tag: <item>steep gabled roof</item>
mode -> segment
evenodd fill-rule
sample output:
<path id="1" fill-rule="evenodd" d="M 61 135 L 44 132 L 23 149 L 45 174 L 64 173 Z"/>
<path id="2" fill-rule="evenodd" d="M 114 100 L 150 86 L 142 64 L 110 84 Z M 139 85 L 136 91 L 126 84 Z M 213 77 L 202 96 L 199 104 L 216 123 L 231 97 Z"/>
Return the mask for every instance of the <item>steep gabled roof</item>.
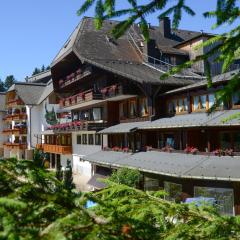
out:
<path id="1" fill-rule="evenodd" d="M 48 84 L 34 83 L 27 83 L 19 82 L 14 84 L 9 88 L 8 92 L 12 91 L 16 91 L 17 95 L 19 96 L 26 105 L 36 105 L 40 104 L 43 100 L 47 98 L 49 94 L 53 91 L 53 88 L 52 83 Z"/>
<path id="2" fill-rule="evenodd" d="M 56 65 L 61 60 L 72 51 L 77 55 L 80 60 L 91 64 L 97 67 L 120 75 L 141 83 L 146 82 L 161 84 L 186 85 L 194 82 L 193 79 L 202 79 L 198 75 L 189 73 L 186 80 L 184 76 L 178 77 L 171 77 L 164 81 L 160 81 L 159 77 L 164 73 L 155 69 L 151 66 L 144 64 L 142 58 L 130 42 L 128 33 L 126 33 L 117 40 L 112 39 L 109 34 L 114 25 L 115 25 L 119 22 L 110 20 L 104 21 L 102 28 L 100 30 L 96 30 L 93 18 L 89 18 L 85 17 L 77 27 L 53 61 L 52 66 Z M 150 27 L 150 36 L 155 40 L 157 45 L 169 52 L 174 52 L 173 46 L 177 43 L 193 37 L 200 32 L 196 32 L 181 30 L 175 31 L 172 35 L 170 39 L 163 36 L 158 27 Z M 139 38 L 142 38 L 138 26 L 134 24 L 134 28 L 138 29 Z M 176 49 L 176 53 L 183 55 L 186 53 L 177 49 Z"/>

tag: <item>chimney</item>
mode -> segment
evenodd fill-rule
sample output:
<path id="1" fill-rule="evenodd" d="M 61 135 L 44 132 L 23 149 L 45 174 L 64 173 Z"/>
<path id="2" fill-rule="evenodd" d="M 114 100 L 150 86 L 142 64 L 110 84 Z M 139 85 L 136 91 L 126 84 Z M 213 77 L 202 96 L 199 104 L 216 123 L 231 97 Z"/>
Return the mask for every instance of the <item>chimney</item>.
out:
<path id="1" fill-rule="evenodd" d="M 163 17 L 165 18 L 161 18 L 160 21 L 160 31 L 165 38 L 167 38 L 171 36 L 171 22 L 169 18 L 170 17 Z"/>

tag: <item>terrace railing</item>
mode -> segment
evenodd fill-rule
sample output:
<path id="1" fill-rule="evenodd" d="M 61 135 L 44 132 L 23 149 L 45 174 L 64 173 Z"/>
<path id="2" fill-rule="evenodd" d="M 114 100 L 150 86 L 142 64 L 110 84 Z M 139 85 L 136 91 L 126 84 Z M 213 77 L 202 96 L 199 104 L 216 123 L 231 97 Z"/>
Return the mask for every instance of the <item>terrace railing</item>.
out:
<path id="1" fill-rule="evenodd" d="M 108 86 L 101 89 L 96 92 L 95 93 L 94 89 L 90 89 L 86 91 L 84 91 L 70 97 L 66 98 L 60 100 L 60 107 L 64 108 L 65 107 L 73 106 L 79 104 L 89 101 L 96 100 L 101 100 L 105 99 L 119 95 L 123 94 L 123 88 L 122 86 L 118 84 L 113 84 L 115 85 Z"/>
<path id="2" fill-rule="evenodd" d="M 83 78 L 92 74 L 92 69 L 90 66 L 84 69 L 79 68 L 77 71 L 72 73 L 64 78 L 59 80 L 59 87 L 62 88 L 63 88 L 73 83 L 78 81 Z"/>

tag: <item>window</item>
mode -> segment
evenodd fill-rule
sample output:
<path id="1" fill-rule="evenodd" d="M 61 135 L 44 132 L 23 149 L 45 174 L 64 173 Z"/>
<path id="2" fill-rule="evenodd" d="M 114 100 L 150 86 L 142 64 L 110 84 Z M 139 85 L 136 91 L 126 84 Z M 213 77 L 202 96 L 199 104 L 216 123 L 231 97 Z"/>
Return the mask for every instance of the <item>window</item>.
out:
<path id="1" fill-rule="evenodd" d="M 102 109 L 100 108 L 93 108 L 93 120 L 96 121 L 103 119 L 102 118 Z"/>
<path id="2" fill-rule="evenodd" d="M 89 134 L 88 137 L 88 143 L 89 145 L 93 145 L 94 143 L 94 135 L 93 134 Z"/>
<path id="3" fill-rule="evenodd" d="M 173 114 L 175 114 L 177 110 L 177 100 L 171 100 L 168 104 L 168 113 Z"/>
<path id="4" fill-rule="evenodd" d="M 128 117 L 128 107 L 127 102 L 124 102 L 120 103 L 120 107 L 119 111 L 121 112 L 119 112 L 121 120 L 122 119 L 124 119 Z"/>
<path id="5" fill-rule="evenodd" d="M 179 99 L 178 102 L 178 112 L 183 112 L 184 110 L 183 99 Z"/>
<path id="6" fill-rule="evenodd" d="M 237 132 L 233 134 L 234 144 L 234 151 L 239 152 L 240 152 L 240 133 Z"/>
<path id="7" fill-rule="evenodd" d="M 217 208 L 220 213 L 226 215 L 233 215 L 234 213 L 233 209 L 234 205 L 234 199 L 233 190 L 231 189 L 223 188 L 219 188 L 201 187 L 194 187 L 194 197 L 210 197 L 215 199 Z"/>
<path id="8" fill-rule="evenodd" d="M 183 101 L 184 107 L 184 111 L 188 111 L 188 102 L 187 98 L 184 98 Z"/>
<path id="9" fill-rule="evenodd" d="M 220 145 L 222 149 L 228 149 L 232 147 L 231 144 L 231 134 L 227 132 L 222 132 L 224 133 L 220 133 Z"/>
<path id="10" fill-rule="evenodd" d="M 207 97 L 206 95 L 202 95 L 200 96 L 194 96 L 193 99 L 193 111 L 201 110 L 206 109 L 206 103 Z"/>
<path id="11" fill-rule="evenodd" d="M 199 109 L 206 109 L 206 95 L 201 95 L 199 98 Z"/>
<path id="12" fill-rule="evenodd" d="M 136 115 L 136 101 L 135 100 L 131 100 L 129 103 L 129 109 L 130 117 L 135 117 Z"/>
<path id="13" fill-rule="evenodd" d="M 178 201 L 176 202 L 180 201 L 180 196 L 182 192 L 182 185 L 180 184 L 178 184 L 170 182 L 165 181 L 164 184 L 164 189 L 168 194 L 169 195 L 165 197 L 165 198 L 170 201 Z"/>
<path id="14" fill-rule="evenodd" d="M 82 137 L 82 144 L 87 144 L 87 134 L 83 134 Z"/>
<path id="15" fill-rule="evenodd" d="M 160 180 L 151 178 L 147 177 L 144 177 L 144 191 L 155 191 L 159 190 L 159 181 Z"/>
<path id="16" fill-rule="evenodd" d="M 175 147 L 175 143 L 174 136 L 171 134 L 167 135 L 165 135 L 165 146 L 169 146 L 173 148 Z"/>
<path id="17" fill-rule="evenodd" d="M 73 113 L 73 121 L 77 121 L 79 116 L 78 115 L 77 111 L 76 113 Z"/>
<path id="18" fill-rule="evenodd" d="M 77 135 L 77 144 L 81 144 L 82 140 L 81 142 L 81 135 Z"/>
<path id="19" fill-rule="evenodd" d="M 95 145 L 101 145 L 101 135 L 100 134 L 96 134 L 95 137 Z"/>
<path id="20" fill-rule="evenodd" d="M 193 109 L 194 111 L 198 110 L 199 96 L 194 96 L 193 99 Z"/>
<path id="21" fill-rule="evenodd" d="M 66 144 L 67 146 L 71 146 L 71 136 L 66 136 Z"/>
<path id="22" fill-rule="evenodd" d="M 209 108 L 213 107 L 213 106 L 215 102 L 215 95 L 213 94 L 209 94 L 208 96 Z"/>
<path id="23" fill-rule="evenodd" d="M 147 98 L 144 98 L 140 99 L 140 113 L 142 117 L 149 115 L 148 114 L 148 109 Z"/>

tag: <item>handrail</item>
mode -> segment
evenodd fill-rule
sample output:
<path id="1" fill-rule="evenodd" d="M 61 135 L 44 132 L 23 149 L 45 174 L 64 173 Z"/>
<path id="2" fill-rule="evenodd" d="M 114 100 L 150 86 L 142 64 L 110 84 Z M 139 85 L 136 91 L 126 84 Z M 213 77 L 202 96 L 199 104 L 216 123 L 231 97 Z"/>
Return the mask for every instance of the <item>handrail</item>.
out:
<path id="1" fill-rule="evenodd" d="M 148 66 L 153 67 L 154 69 L 159 71 L 159 70 L 164 73 L 168 72 L 172 69 L 171 68 L 178 66 L 177 65 L 173 65 L 160 59 L 153 57 L 143 53 L 136 42 L 133 35 L 137 36 L 139 37 L 132 25 L 129 29 L 128 34 L 128 38 L 129 42 L 132 46 L 136 48 L 143 57 L 143 63 Z M 172 76 L 179 77 L 196 77 L 203 78 L 200 75 L 195 73 L 189 69 L 186 70 L 190 72 L 189 73 L 193 75 L 193 76 L 186 75 L 184 74 L 188 74 L 183 72 L 184 75 L 176 74 Z M 153 60 L 153 63 L 149 62 L 149 59 Z"/>

